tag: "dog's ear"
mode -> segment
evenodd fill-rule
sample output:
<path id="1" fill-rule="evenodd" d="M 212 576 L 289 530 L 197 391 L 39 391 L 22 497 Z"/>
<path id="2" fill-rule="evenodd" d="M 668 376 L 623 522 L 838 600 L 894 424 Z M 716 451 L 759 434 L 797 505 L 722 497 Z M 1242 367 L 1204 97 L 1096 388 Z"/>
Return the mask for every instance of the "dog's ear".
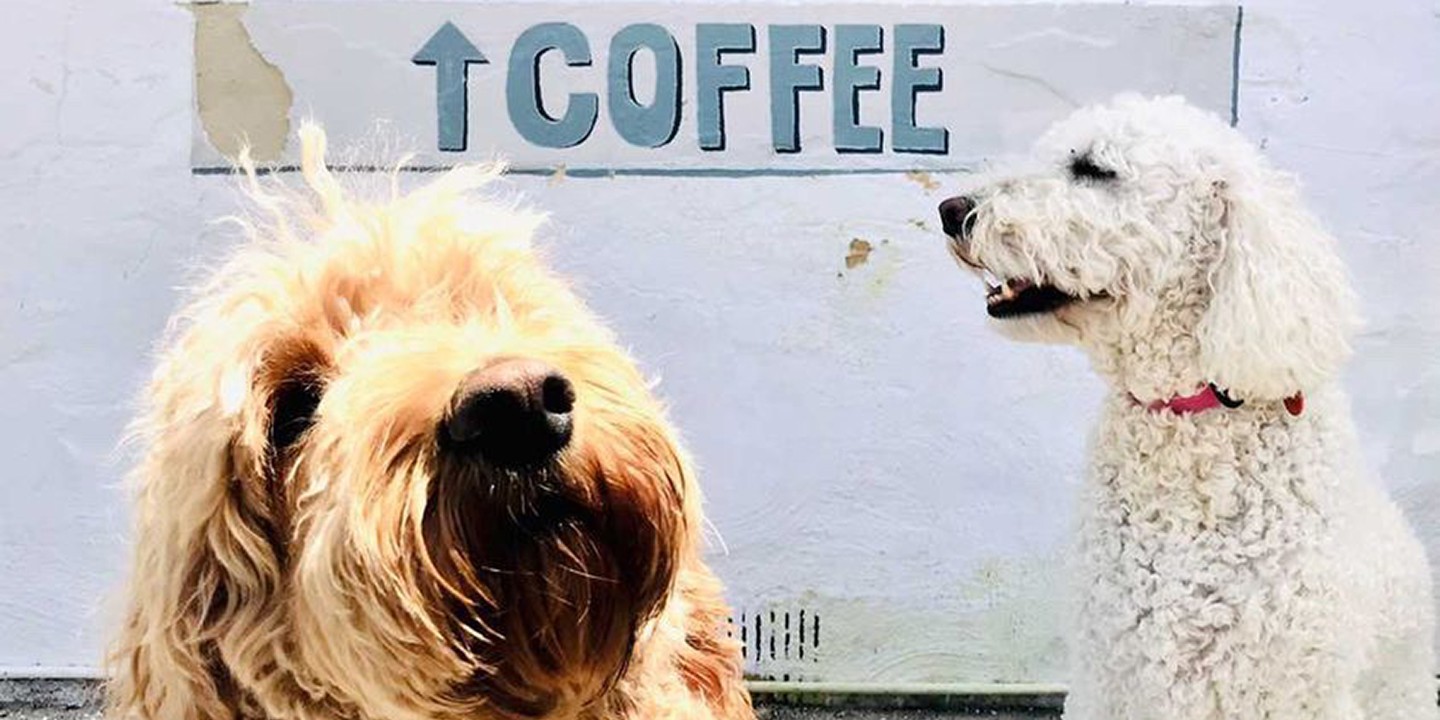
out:
<path id="1" fill-rule="evenodd" d="M 1270 400 L 1284 398 L 1309 389 L 1333 376 L 1350 354 L 1350 340 L 1359 323 L 1356 299 L 1333 240 L 1304 206 L 1294 179 L 1270 168 L 1261 167 L 1237 180 L 1214 183 L 1213 241 L 1216 257 L 1209 276 L 1211 299 L 1198 327 L 1201 367 L 1207 379 L 1237 397 Z"/>
<path id="2" fill-rule="evenodd" d="M 268 646 L 278 638 L 276 597 L 282 571 L 262 438 L 257 446 L 255 415 L 265 409 L 231 405 L 227 390 L 206 382 L 178 355 L 158 368 L 148 396 L 148 404 L 132 430 L 132 441 L 141 447 L 142 457 L 132 477 L 135 538 L 125 620 L 111 654 L 107 701 L 111 717 L 178 718 L 231 718 L 251 701 L 236 696 L 236 674 L 242 673 L 247 686 L 265 686 L 266 676 L 277 674 Z"/>

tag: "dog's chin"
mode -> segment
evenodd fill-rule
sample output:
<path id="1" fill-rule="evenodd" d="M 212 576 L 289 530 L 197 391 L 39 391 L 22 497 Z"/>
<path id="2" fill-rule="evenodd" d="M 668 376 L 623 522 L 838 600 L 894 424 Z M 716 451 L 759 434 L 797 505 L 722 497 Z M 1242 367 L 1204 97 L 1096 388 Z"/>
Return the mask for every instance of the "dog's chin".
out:
<path id="1" fill-rule="evenodd" d="M 988 324 L 997 332 L 1008 339 L 1020 342 L 1051 344 L 1073 344 L 1079 341 L 1079 333 L 1075 326 L 1065 322 L 1058 312 L 1022 314 L 1000 318 L 992 317 Z"/>
<path id="2" fill-rule="evenodd" d="M 453 703 L 501 709 L 507 718 L 543 716 L 571 699 L 599 692 L 624 669 L 638 626 L 653 613 L 674 575 L 674 529 L 653 520 L 665 512 L 644 502 L 648 494 L 636 490 L 644 482 L 608 480 L 588 462 L 580 448 L 565 461 L 519 472 L 447 467 L 437 479 L 426 525 L 428 550 L 443 591 L 441 623 L 449 626 L 456 654 L 476 661 L 473 675 L 457 680 L 451 691 Z"/>
<path id="3" fill-rule="evenodd" d="M 648 615 L 658 593 L 647 588 L 657 582 L 626 553 L 626 541 L 645 547 L 656 539 L 615 537 L 608 528 L 612 519 L 561 489 L 551 488 L 525 495 L 516 494 L 497 504 L 472 498 L 465 528 L 450 527 L 433 541 L 430 553 L 448 558 L 439 564 L 446 583 L 460 591 L 448 595 L 442 606 L 456 652 L 476 660 L 474 671 L 451 687 L 451 701 L 500 711 L 503 717 L 542 717 L 555 711 L 570 698 L 597 693 L 624 668 L 639 621 Z"/>

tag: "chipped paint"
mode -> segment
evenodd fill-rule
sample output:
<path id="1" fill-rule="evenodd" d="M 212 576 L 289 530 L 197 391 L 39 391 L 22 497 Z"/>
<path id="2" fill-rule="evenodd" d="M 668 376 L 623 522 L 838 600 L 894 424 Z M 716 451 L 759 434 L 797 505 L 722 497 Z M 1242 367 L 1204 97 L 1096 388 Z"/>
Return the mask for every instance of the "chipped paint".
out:
<path id="1" fill-rule="evenodd" d="M 850 241 L 844 261 L 847 269 L 853 269 L 867 262 L 874 246 L 867 240 L 860 238 L 855 238 Z"/>
<path id="2" fill-rule="evenodd" d="M 940 183 L 932 177 L 930 172 L 918 171 L 910 171 L 906 173 L 906 178 L 922 187 L 927 193 L 932 192 L 940 187 Z"/>
<path id="3" fill-rule="evenodd" d="M 211 146 L 226 157 L 235 158 L 247 144 L 255 160 L 262 162 L 278 160 L 283 153 L 290 130 L 290 111 L 294 96 L 281 70 L 257 51 L 244 22 L 244 16 L 251 6 L 247 4 L 211 3 L 190 6 L 195 18 L 194 61 L 196 108 L 200 124 Z"/>
<path id="4" fill-rule="evenodd" d="M 855 276 L 864 280 L 856 285 L 864 291 L 859 297 L 872 308 L 882 299 L 903 267 L 903 260 L 898 252 L 885 252 L 877 254 L 876 251 L 890 245 L 889 238 L 882 238 L 876 243 L 857 238 L 851 243 L 846 260 L 847 270 L 863 270 L 863 275 Z M 928 239 L 922 242 L 928 245 Z"/>

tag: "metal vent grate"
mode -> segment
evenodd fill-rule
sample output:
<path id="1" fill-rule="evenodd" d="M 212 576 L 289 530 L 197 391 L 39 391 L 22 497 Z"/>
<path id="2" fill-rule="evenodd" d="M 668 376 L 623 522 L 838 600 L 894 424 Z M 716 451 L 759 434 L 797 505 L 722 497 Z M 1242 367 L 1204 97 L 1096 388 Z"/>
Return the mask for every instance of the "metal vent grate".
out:
<path id="1" fill-rule="evenodd" d="M 743 611 L 729 621 L 729 635 L 740 639 L 747 675 L 754 679 L 792 681 L 801 680 L 807 667 L 820 662 L 824 627 L 820 614 L 808 608 L 792 609 L 771 608 L 751 611 Z"/>

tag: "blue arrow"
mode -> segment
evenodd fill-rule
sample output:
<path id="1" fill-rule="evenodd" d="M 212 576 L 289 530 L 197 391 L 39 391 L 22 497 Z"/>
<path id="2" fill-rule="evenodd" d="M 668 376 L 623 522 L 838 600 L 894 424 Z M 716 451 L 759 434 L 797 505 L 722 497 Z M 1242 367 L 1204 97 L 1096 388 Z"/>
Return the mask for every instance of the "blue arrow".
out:
<path id="1" fill-rule="evenodd" d="M 436 65 L 438 144 L 441 151 L 465 151 L 467 142 L 467 92 L 468 64 L 473 63 L 488 63 L 487 59 L 453 23 L 446 21 L 411 59 L 416 65 Z"/>

